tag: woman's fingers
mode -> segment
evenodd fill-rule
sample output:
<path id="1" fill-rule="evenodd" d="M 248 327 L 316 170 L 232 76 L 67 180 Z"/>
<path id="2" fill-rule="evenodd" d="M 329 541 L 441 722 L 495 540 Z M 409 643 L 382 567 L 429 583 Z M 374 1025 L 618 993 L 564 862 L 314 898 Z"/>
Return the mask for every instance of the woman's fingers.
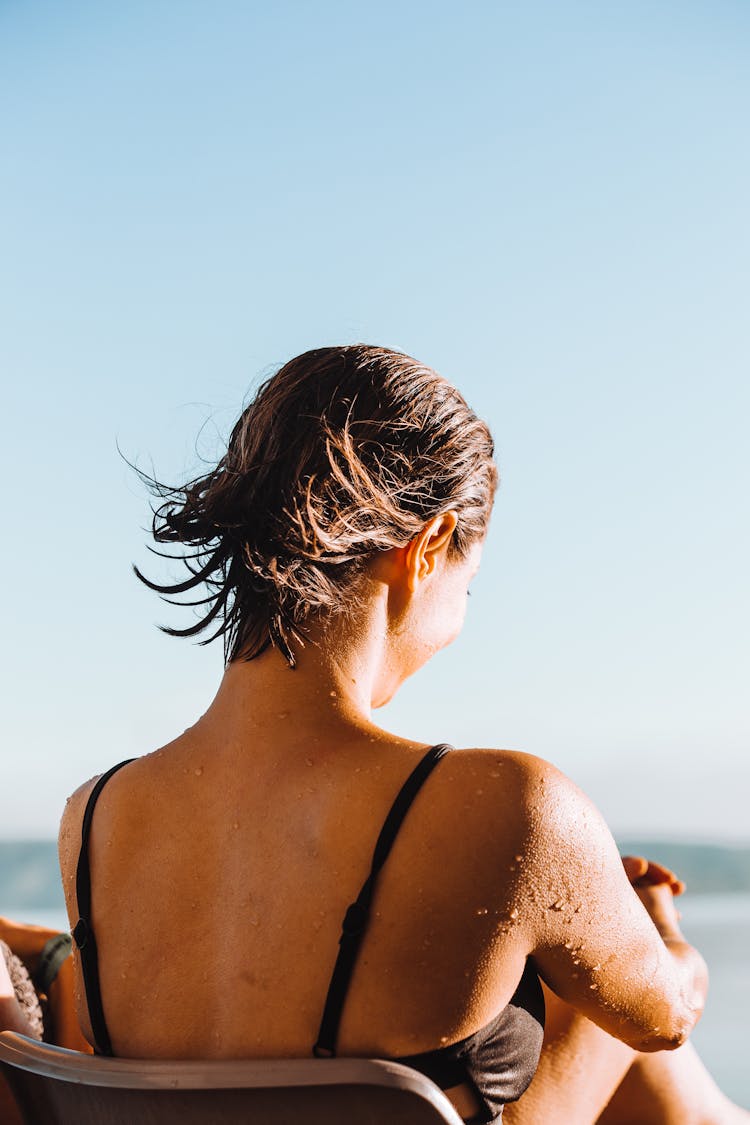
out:
<path id="1" fill-rule="evenodd" d="M 653 862 L 649 862 L 647 871 L 642 878 L 652 885 L 656 885 L 666 883 L 670 885 L 673 895 L 678 895 L 683 893 L 685 889 L 685 883 L 670 869 L 661 864 Z"/>
<path id="2" fill-rule="evenodd" d="M 629 881 L 634 885 L 639 884 L 643 886 L 668 884 L 674 896 L 682 894 L 685 889 L 685 883 L 677 877 L 675 873 L 662 864 L 650 861 L 640 856 L 626 856 L 621 858 Z"/>
<path id="3" fill-rule="evenodd" d="M 623 856 L 622 861 L 626 874 L 630 882 L 634 883 L 645 875 L 649 866 L 648 862 L 644 857 L 638 856 Z"/>

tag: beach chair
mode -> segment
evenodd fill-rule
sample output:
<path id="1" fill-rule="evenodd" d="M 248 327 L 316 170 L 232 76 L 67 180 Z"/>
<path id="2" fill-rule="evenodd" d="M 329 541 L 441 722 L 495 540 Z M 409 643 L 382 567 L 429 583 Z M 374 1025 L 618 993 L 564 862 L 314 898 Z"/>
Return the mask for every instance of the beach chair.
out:
<path id="1" fill-rule="evenodd" d="M 317 1059 L 176 1061 L 117 1059 L 92 1056 L 42 1043 L 8 1031 L 0 1033 L 0 1066 L 21 1109 L 25 1125 L 271 1125 L 464 1125 L 444 1093 L 422 1074 L 390 1061 L 345 1058 Z"/>

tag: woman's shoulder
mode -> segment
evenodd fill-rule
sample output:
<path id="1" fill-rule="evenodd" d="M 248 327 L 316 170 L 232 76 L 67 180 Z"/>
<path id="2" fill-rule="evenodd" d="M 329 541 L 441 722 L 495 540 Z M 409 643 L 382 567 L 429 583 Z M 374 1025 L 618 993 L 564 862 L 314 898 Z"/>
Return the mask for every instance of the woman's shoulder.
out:
<path id="1" fill-rule="evenodd" d="M 77 856 L 81 841 L 81 829 L 86 807 L 93 790 L 102 775 L 98 774 L 85 781 L 68 797 L 61 818 L 58 839 L 61 864 L 74 852 Z"/>
<path id="2" fill-rule="evenodd" d="M 444 769 L 445 788 L 452 791 L 464 816 L 470 812 L 473 834 L 487 837 L 488 847 L 495 838 L 547 861 L 558 847 L 572 860 L 575 853 L 591 849 L 594 844 L 611 850 L 611 835 L 601 814 L 584 792 L 565 774 L 547 759 L 520 750 L 475 747 L 458 750 L 448 756 Z M 499 829 L 499 813 L 502 818 L 503 830 Z"/>
<path id="3" fill-rule="evenodd" d="M 491 797 L 499 793 L 506 796 L 511 793 L 519 798 L 534 803 L 550 798 L 587 799 L 572 781 L 550 761 L 519 749 L 478 747 L 456 749 L 448 757 L 456 780 L 468 787 L 475 786 L 473 795 Z M 476 788 L 478 784 L 483 786 L 481 792 Z"/>
<path id="4" fill-rule="evenodd" d="M 108 770 L 93 776 L 82 783 L 67 799 L 61 818 L 58 836 L 58 847 L 61 870 L 64 876 L 67 871 L 71 871 L 77 862 L 81 847 L 83 823 L 90 800 L 97 786 L 108 773 L 112 775 L 108 778 L 107 785 L 100 790 L 97 806 L 110 803 L 111 789 L 117 786 L 120 767 L 131 764 L 129 759 Z M 142 760 L 135 758 L 134 762 Z"/>

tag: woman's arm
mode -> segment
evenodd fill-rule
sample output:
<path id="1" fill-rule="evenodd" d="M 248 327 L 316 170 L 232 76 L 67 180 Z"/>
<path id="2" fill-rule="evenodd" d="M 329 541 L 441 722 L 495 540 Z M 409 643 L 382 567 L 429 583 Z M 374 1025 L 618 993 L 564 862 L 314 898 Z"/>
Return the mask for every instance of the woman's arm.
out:
<path id="1" fill-rule="evenodd" d="M 670 883 L 632 887 L 610 833 L 599 812 L 575 785 L 547 762 L 527 758 L 528 777 L 524 795 L 528 839 L 525 854 L 524 900 L 518 918 L 541 976 L 553 991 L 613 1036 L 642 1052 L 676 1047 L 685 1041 L 702 1012 L 707 990 L 707 971 L 701 955 L 680 934 Z"/>

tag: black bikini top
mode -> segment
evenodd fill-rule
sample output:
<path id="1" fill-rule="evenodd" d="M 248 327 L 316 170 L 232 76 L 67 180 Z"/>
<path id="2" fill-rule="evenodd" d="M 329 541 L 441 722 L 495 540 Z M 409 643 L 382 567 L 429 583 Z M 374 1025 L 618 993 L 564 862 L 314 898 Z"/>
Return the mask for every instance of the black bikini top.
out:
<path id="1" fill-rule="evenodd" d="M 529 1085 L 538 1064 L 544 1029 L 544 1003 L 540 982 L 529 960 L 511 1002 L 488 1024 L 464 1039 L 425 1053 L 393 1059 L 420 1071 L 444 1089 L 467 1083 L 475 1090 L 483 1110 L 471 1120 L 484 1123 L 499 1122 L 505 1102 L 517 1100 Z M 420 788 L 439 760 L 451 749 L 446 744 L 432 747 L 422 758 L 403 785 L 383 825 L 375 847 L 371 869 L 357 899 L 346 909 L 338 952 L 313 1053 L 319 1057 L 335 1057 L 339 1026 L 345 1000 L 369 917 L 376 879 L 390 852 L 399 829 Z M 96 1054 L 113 1055 L 102 1004 L 95 937 L 90 923 L 91 887 L 88 848 L 94 807 L 105 784 L 114 773 L 134 759 L 118 763 L 99 779 L 89 797 L 82 822 L 82 841 L 75 882 L 80 916 L 72 934 L 78 948 Z"/>

